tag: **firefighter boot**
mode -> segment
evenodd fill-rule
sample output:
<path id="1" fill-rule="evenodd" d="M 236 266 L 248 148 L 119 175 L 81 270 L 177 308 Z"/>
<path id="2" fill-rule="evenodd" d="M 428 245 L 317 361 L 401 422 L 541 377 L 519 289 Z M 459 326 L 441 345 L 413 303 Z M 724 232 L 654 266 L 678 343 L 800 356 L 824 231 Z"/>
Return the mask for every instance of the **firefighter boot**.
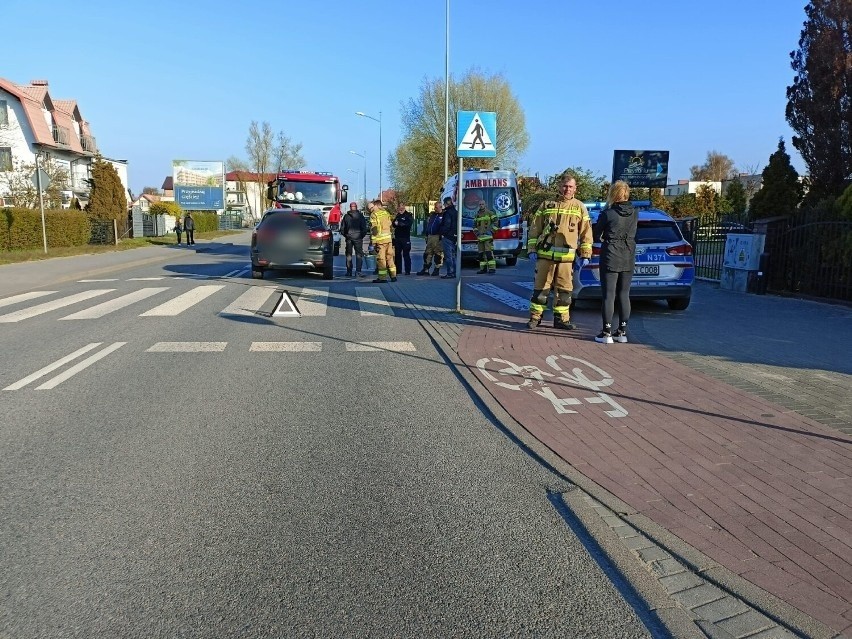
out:
<path id="1" fill-rule="evenodd" d="M 431 264 L 424 264 L 423 268 L 415 274 L 418 276 L 430 275 L 429 274 Z"/>
<path id="2" fill-rule="evenodd" d="M 440 274 L 440 267 L 435 266 L 431 274 L 433 276 L 439 276 Z"/>
<path id="3" fill-rule="evenodd" d="M 539 318 L 531 317 L 527 323 L 527 327 L 529 330 L 533 330 L 540 326 L 541 322 L 542 321 L 540 317 Z"/>
<path id="4" fill-rule="evenodd" d="M 559 317 L 554 317 L 554 321 L 553 326 L 555 329 L 566 330 L 573 330 L 577 327 L 570 322 L 568 318 L 563 319 Z"/>

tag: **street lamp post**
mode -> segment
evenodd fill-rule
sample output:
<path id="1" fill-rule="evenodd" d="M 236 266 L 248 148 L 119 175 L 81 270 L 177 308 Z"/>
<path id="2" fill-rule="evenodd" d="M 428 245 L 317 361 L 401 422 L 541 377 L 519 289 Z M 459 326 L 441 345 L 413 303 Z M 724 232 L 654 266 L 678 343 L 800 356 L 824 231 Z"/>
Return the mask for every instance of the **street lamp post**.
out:
<path id="1" fill-rule="evenodd" d="M 363 112 L 357 110 L 356 115 L 370 119 L 378 123 L 379 127 L 379 199 L 381 199 L 382 193 L 382 164 L 383 160 L 382 151 L 382 120 L 381 122 L 382 113 L 380 110 L 378 119 Z"/>
<path id="2" fill-rule="evenodd" d="M 362 154 L 357 152 L 353 150 L 350 150 L 350 153 L 360 157 L 364 159 L 364 204 L 366 207 L 367 201 L 367 172 L 366 151 Z"/>
<path id="3" fill-rule="evenodd" d="M 351 169 L 347 169 L 347 171 L 356 175 L 356 182 L 358 181 L 361 171 L 359 170 Z M 366 198 L 366 193 L 364 193 L 364 198 Z"/>
<path id="4" fill-rule="evenodd" d="M 450 0 L 446 0 L 445 25 L 445 119 L 444 154 L 444 184 L 448 178 L 449 154 L 449 22 Z"/>

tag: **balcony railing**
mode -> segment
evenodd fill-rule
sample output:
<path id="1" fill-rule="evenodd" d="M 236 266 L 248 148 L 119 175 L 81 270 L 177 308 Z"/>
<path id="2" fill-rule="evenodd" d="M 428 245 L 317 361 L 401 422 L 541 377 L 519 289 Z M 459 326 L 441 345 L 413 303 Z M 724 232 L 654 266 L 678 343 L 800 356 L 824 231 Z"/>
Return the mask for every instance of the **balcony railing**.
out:
<path id="1" fill-rule="evenodd" d="M 75 176 L 71 182 L 73 191 L 83 193 L 89 192 L 91 188 L 90 184 L 86 178 Z"/>
<path id="2" fill-rule="evenodd" d="M 81 141 L 82 147 L 85 151 L 93 153 L 97 153 L 97 148 L 96 141 L 94 137 L 89 135 L 81 135 Z"/>
<path id="3" fill-rule="evenodd" d="M 55 142 L 62 145 L 67 146 L 69 145 L 69 130 L 65 127 L 53 126 L 53 138 Z"/>

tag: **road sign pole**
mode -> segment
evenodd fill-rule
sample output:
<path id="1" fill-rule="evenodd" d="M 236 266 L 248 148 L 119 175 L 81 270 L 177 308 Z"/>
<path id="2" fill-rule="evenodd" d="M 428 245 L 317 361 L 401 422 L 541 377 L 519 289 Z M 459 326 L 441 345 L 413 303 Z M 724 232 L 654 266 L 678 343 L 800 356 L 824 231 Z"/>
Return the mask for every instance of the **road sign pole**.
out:
<path id="1" fill-rule="evenodd" d="M 41 215 L 41 220 L 43 235 L 43 244 L 45 255 L 48 251 L 47 245 L 46 228 L 44 211 L 43 196 L 42 191 L 41 170 L 39 164 L 39 154 L 38 151 L 35 155 L 36 173 L 36 177 L 40 211 Z"/>
<path id="2" fill-rule="evenodd" d="M 461 313 L 461 278 L 462 256 L 461 244 L 462 238 L 462 221 L 463 195 L 463 158 L 459 157 L 459 170 L 457 206 L 457 229 L 456 252 L 455 269 L 456 267 L 456 311 Z"/>

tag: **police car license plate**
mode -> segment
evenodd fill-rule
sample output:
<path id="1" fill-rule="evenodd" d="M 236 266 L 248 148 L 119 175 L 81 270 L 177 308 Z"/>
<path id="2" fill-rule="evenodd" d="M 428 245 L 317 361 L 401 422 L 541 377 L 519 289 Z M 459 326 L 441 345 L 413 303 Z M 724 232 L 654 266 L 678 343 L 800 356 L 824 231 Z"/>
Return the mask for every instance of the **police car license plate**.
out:
<path id="1" fill-rule="evenodd" d="M 462 250 L 465 251 L 476 251 L 478 247 L 477 248 L 477 244 L 473 243 L 465 243 L 463 244 L 462 245 Z"/>
<path id="2" fill-rule="evenodd" d="M 643 276 L 655 276 L 659 275 L 659 265 L 635 265 L 634 268 L 634 275 Z"/>

